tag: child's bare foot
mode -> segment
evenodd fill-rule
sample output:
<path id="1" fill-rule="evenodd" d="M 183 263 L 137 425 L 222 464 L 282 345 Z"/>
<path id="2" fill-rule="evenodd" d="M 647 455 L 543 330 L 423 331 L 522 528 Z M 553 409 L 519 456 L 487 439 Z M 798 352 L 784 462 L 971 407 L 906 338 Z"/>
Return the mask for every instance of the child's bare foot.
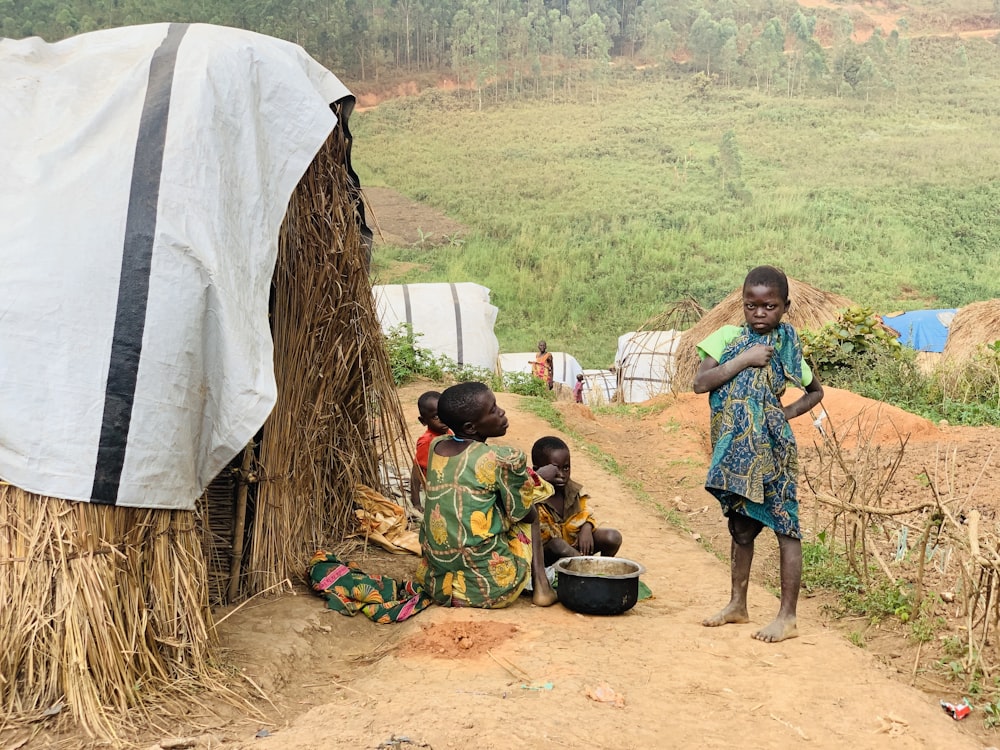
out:
<path id="1" fill-rule="evenodd" d="M 546 607 L 553 605 L 558 601 L 558 596 L 556 591 L 546 582 L 545 587 L 536 587 L 532 592 L 532 603 L 537 606 Z"/>
<path id="2" fill-rule="evenodd" d="M 778 642 L 798 636 L 796 618 L 788 618 L 778 617 L 770 624 L 758 631 L 752 634 L 753 638 L 766 642 L 773 643 Z"/>
<path id="3" fill-rule="evenodd" d="M 702 625 L 708 627 L 717 627 L 726 624 L 739 624 L 749 622 L 748 612 L 745 606 L 731 603 L 717 613 L 703 620 Z"/>

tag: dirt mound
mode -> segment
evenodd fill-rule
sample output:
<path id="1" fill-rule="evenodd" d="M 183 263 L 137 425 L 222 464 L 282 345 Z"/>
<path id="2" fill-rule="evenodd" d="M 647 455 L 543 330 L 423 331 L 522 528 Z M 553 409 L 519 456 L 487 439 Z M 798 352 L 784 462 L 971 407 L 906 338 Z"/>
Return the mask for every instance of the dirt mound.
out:
<path id="1" fill-rule="evenodd" d="M 519 631 L 515 624 L 489 621 L 467 621 L 465 622 L 437 623 L 423 626 L 421 632 L 405 641 L 405 646 L 409 651 L 450 658 L 457 655 L 480 656 L 488 650 L 513 637 Z"/>
<path id="2" fill-rule="evenodd" d="M 813 410 L 811 419 L 804 417 L 791 421 L 793 431 L 800 445 L 810 445 L 819 435 L 814 423 L 824 411 L 826 416 L 820 421 L 826 431 L 832 428 L 844 447 L 855 447 L 859 441 L 895 445 L 902 439 L 912 442 L 948 440 L 948 435 L 931 421 L 890 405 L 860 396 L 849 391 L 824 386 L 824 398 L 820 407 Z M 697 440 L 706 455 L 710 454 L 708 429 L 709 421 L 708 394 L 681 393 L 657 397 L 641 405 L 652 413 L 647 419 L 653 420 L 665 431 Z M 791 388 L 783 399 L 786 404 L 796 400 L 802 392 Z"/>

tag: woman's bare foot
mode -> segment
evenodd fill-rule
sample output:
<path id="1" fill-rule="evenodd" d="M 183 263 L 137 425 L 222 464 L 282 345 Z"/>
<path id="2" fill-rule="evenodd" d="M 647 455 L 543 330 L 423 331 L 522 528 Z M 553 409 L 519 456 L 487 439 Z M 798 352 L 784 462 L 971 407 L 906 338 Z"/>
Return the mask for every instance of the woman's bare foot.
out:
<path id="1" fill-rule="evenodd" d="M 766 642 L 773 643 L 796 637 L 798 635 L 797 630 L 796 618 L 788 618 L 778 617 L 770 624 L 758 631 L 752 634 L 753 638 Z"/>
<path id="2" fill-rule="evenodd" d="M 717 627 L 726 624 L 739 624 L 749 622 L 747 607 L 731 603 L 717 613 L 703 620 L 702 625 L 708 627 Z"/>
<path id="3" fill-rule="evenodd" d="M 544 586 L 534 588 L 532 592 L 532 603 L 537 606 L 546 607 L 553 605 L 558 601 L 558 596 L 556 591 L 546 582 Z"/>

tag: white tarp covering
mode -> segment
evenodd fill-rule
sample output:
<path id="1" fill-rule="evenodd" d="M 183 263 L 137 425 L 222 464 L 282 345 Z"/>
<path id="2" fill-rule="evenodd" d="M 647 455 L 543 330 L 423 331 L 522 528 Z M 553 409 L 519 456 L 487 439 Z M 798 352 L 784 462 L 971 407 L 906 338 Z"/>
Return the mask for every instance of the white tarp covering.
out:
<path id="1" fill-rule="evenodd" d="M 619 394 L 624 403 L 638 403 L 670 391 L 671 380 L 676 368 L 675 355 L 682 333 L 674 330 L 629 332 L 619 337 L 616 358 Z"/>
<path id="2" fill-rule="evenodd" d="M 396 285 L 375 285 L 373 289 L 377 312 L 383 332 L 388 333 L 399 326 L 408 324 L 418 336 L 416 343 L 417 348 L 428 350 L 437 356 L 444 356 L 460 365 L 478 367 L 495 371 L 499 347 L 494 328 L 498 310 L 490 302 L 490 289 L 471 282 L 454 283 L 427 283 Z"/>
<path id="3" fill-rule="evenodd" d="M 0 476 L 21 488 L 49 496 L 138 507 L 191 509 L 205 487 L 262 426 L 276 400 L 267 305 L 280 225 L 294 187 L 336 123 L 329 103 L 351 96 L 347 88 L 296 45 L 246 31 L 198 24 L 158 24 L 93 32 L 50 45 L 37 38 L 0 41 L 0 369 Z"/>
<path id="4" fill-rule="evenodd" d="M 551 352 L 553 359 L 553 381 L 567 386 L 571 388 L 575 385 L 577 374 L 582 373 L 583 369 L 573 356 L 564 352 Z M 536 358 L 537 352 L 521 353 L 504 353 L 499 356 L 498 368 L 501 374 L 508 373 L 532 373 L 531 362 Z"/>
<path id="5" fill-rule="evenodd" d="M 592 406 L 609 404 L 613 402 L 617 388 L 617 378 L 615 373 L 610 370 L 602 369 L 587 369 L 583 370 L 584 377 L 583 398 L 584 403 Z"/>

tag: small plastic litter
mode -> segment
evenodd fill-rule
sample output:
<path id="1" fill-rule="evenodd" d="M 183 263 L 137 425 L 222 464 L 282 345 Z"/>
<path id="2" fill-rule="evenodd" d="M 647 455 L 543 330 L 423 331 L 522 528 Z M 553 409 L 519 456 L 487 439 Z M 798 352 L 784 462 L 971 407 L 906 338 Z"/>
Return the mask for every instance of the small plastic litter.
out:
<path id="1" fill-rule="evenodd" d="M 812 423 L 814 427 L 818 430 L 820 434 L 824 437 L 826 436 L 826 432 L 823 424 L 823 420 L 827 418 L 828 416 L 825 410 L 821 410 L 817 418 Z"/>
<path id="2" fill-rule="evenodd" d="M 544 682 L 546 683 L 522 684 L 521 688 L 526 690 L 541 691 L 551 691 L 554 686 L 552 682 Z"/>
<path id="3" fill-rule="evenodd" d="M 941 706 L 945 712 L 952 716 L 955 721 L 963 719 L 971 713 L 972 709 L 967 698 L 963 698 L 959 703 L 952 703 L 944 701 L 940 701 Z"/>

